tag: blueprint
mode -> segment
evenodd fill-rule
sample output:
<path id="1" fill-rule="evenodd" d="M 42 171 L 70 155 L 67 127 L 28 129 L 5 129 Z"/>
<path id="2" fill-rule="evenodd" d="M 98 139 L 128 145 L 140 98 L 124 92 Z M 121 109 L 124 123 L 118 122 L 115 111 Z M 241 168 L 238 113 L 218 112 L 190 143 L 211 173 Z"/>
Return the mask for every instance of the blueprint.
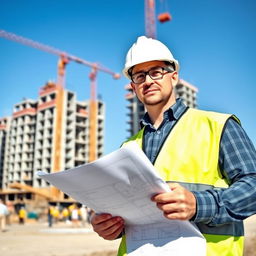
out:
<path id="1" fill-rule="evenodd" d="M 165 219 L 162 213 L 150 199 L 154 194 L 171 191 L 168 186 L 158 175 L 151 163 L 140 148 L 139 148 L 136 143 L 123 147 L 93 162 L 73 168 L 72 169 L 50 174 L 43 172 L 38 172 L 39 176 L 58 188 L 71 197 L 81 203 L 93 209 L 98 213 L 109 213 L 115 216 L 120 216 L 125 220 L 126 228 L 125 227 L 128 255 L 170 255 L 170 252 L 175 253 L 171 255 L 190 255 L 201 256 L 205 255 L 205 241 L 202 235 L 194 225 L 187 221 L 172 221 Z M 194 248 L 196 254 L 191 254 L 191 250 L 184 246 L 185 242 Z"/>

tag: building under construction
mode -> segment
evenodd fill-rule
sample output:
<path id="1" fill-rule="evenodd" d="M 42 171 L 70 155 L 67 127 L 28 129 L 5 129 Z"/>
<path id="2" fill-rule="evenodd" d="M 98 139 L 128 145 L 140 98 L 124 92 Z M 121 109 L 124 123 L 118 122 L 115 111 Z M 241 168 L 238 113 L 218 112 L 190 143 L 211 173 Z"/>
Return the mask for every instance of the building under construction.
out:
<path id="1" fill-rule="evenodd" d="M 97 99 L 97 81 L 96 77 L 99 72 L 103 72 L 110 75 L 116 80 L 121 76 L 98 63 L 92 63 L 61 50 L 21 36 L 0 29 L 0 37 L 13 41 L 44 52 L 58 56 L 58 69 L 56 83 L 50 81 L 40 89 L 38 100 L 25 99 L 21 102 L 15 105 L 12 116 L 0 119 L 0 197 L 6 202 L 10 202 L 14 205 L 25 205 L 31 209 L 41 208 L 42 212 L 49 203 L 74 203 L 74 200 L 40 178 L 36 174 L 37 171 L 44 171 L 48 173 L 56 172 L 74 167 L 85 163 L 93 161 L 103 155 L 104 127 L 104 122 L 105 112 L 103 102 Z M 89 67 L 92 71 L 89 73 L 90 85 L 90 99 L 87 101 L 78 101 L 75 93 L 65 89 L 65 81 L 66 67 L 69 62 L 72 62 Z"/>
<path id="2" fill-rule="evenodd" d="M 90 101 L 78 101 L 75 93 L 64 89 L 63 90 L 62 124 L 58 123 L 57 99 L 58 87 L 54 82 L 49 82 L 42 87 L 37 100 L 25 99 L 22 102 L 15 104 L 12 116 L 0 119 L 0 183 L 1 187 L 0 194 L 6 201 L 18 202 L 22 199 L 25 203 L 30 200 L 32 201 L 38 196 L 42 196 L 50 200 L 64 201 L 69 200 L 68 196 L 62 193 L 37 176 L 36 172 L 41 170 L 49 173 L 67 169 L 89 162 L 90 154 L 89 138 L 90 126 L 89 114 L 90 110 Z M 96 159 L 103 155 L 104 129 L 104 102 L 96 100 L 97 107 L 96 126 Z M 61 138 L 60 142 L 55 138 Z"/>
<path id="3" fill-rule="evenodd" d="M 134 94 L 130 84 L 129 84 L 125 86 L 125 88 L 128 92 L 126 95 L 126 99 L 128 102 L 127 108 L 128 108 L 128 114 L 129 119 L 127 122 L 129 126 L 130 127 L 126 130 L 128 131 L 130 136 L 137 133 L 140 129 L 140 124 L 139 122 L 145 113 L 145 109 L 143 104 L 138 100 L 135 94 Z M 197 108 L 197 95 L 198 89 L 194 86 L 187 82 L 181 79 L 180 79 L 178 83 L 174 88 L 175 89 L 176 97 L 183 99 L 184 103 L 188 106 L 193 108 Z"/>

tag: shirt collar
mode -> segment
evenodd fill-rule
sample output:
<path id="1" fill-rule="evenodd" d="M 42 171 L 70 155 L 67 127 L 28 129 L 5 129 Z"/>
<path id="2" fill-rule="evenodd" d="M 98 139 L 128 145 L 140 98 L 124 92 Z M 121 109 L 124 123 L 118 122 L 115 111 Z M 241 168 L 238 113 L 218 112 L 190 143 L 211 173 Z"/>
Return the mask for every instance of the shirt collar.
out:
<path id="1" fill-rule="evenodd" d="M 174 120 L 178 120 L 184 112 L 185 111 L 187 107 L 183 102 L 181 98 L 177 98 L 175 104 L 173 105 L 168 109 L 164 112 L 164 119 L 168 119 L 170 121 Z M 140 122 L 141 128 L 148 125 L 151 126 L 152 126 L 152 124 L 149 116 L 147 112 L 146 112 Z"/>

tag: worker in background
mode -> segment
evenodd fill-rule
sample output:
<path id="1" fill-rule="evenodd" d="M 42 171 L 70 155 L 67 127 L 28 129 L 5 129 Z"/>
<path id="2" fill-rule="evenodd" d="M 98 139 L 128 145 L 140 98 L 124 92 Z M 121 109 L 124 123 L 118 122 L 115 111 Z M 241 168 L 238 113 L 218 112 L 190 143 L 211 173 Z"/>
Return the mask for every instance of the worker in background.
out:
<path id="1" fill-rule="evenodd" d="M 220 255 L 243 255 L 243 247 L 244 235 L 243 220 L 256 213 L 256 154 L 254 146 L 241 126 L 240 121 L 234 115 L 205 111 L 189 108 L 180 99 L 176 99 L 174 88 L 178 82 L 179 64 L 167 47 L 159 41 L 142 36 L 133 44 L 126 57 L 126 62 L 123 72 L 126 77 L 131 80 L 131 86 L 138 98 L 144 105 L 147 111 L 141 122 L 142 129 L 135 135 L 129 139 L 126 143 L 134 141 L 141 147 L 160 175 L 170 186 L 171 192 L 154 195 L 151 200 L 168 220 L 187 220 L 195 222 L 207 241 L 207 256 Z M 92 224 L 95 231 L 102 237 L 109 240 L 115 239 L 124 234 L 119 250 L 119 255 L 125 255 L 126 251 L 124 221 L 121 216 L 112 216 L 108 214 L 97 214 L 92 217 Z"/>
<path id="2" fill-rule="evenodd" d="M 12 221 L 13 215 L 15 212 L 14 206 L 12 202 L 11 201 L 7 201 L 6 204 L 8 212 L 6 219 L 6 221 L 7 225 L 11 225 Z"/>
<path id="3" fill-rule="evenodd" d="M 75 203 L 74 206 L 71 212 L 71 217 L 72 225 L 74 228 L 78 228 L 79 226 L 79 210 L 77 205 Z"/>
<path id="4" fill-rule="evenodd" d="M 0 199 L 0 230 L 1 232 L 5 232 L 6 230 L 6 220 L 8 213 L 8 211 L 7 207 L 4 203 L 2 199 Z"/>
<path id="5" fill-rule="evenodd" d="M 64 207 L 61 212 L 62 220 L 63 221 L 66 223 L 68 223 L 69 219 L 69 209 L 68 211 L 67 207 Z"/>
<path id="6" fill-rule="evenodd" d="M 55 224 L 58 224 L 60 217 L 60 213 L 58 205 L 57 205 L 53 207 L 52 212 L 53 219 Z"/>
<path id="7" fill-rule="evenodd" d="M 53 223 L 53 218 L 54 210 L 54 206 L 50 205 L 49 204 L 47 211 L 47 217 L 48 223 L 48 227 L 52 227 Z"/>
<path id="8" fill-rule="evenodd" d="M 19 218 L 19 223 L 21 224 L 25 224 L 25 220 L 27 215 L 27 213 L 24 207 L 21 207 L 19 210 L 18 214 Z"/>
<path id="9" fill-rule="evenodd" d="M 81 219 L 81 225 L 82 227 L 86 227 L 88 223 L 87 220 L 88 220 L 88 216 L 87 207 L 84 205 L 82 205 L 79 209 L 79 215 Z"/>

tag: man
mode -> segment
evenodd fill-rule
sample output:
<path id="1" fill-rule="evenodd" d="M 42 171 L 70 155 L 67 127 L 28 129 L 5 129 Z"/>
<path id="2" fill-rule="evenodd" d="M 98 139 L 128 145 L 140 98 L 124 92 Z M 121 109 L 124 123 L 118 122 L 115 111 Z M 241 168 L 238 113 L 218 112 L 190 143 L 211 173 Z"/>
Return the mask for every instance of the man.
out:
<path id="1" fill-rule="evenodd" d="M 6 231 L 5 227 L 6 225 L 6 215 L 7 217 L 8 211 L 7 206 L 3 203 L 2 199 L 0 199 L 0 231 L 4 232 Z"/>
<path id="2" fill-rule="evenodd" d="M 256 153 L 254 147 L 236 117 L 232 115 L 198 110 L 186 107 L 183 102 L 175 97 L 174 87 L 178 82 L 178 76 L 179 64 L 167 47 L 159 41 L 140 36 L 127 53 L 124 75 L 131 80 L 131 85 L 138 98 L 145 106 L 147 112 L 141 122 L 142 130 L 131 138 L 126 143 L 134 141 L 141 145 L 143 150 L 161 176 L 169 185 L 172 192 L 154 195 L 151 199 L 168 220 L 187 220 L 194 221 L 207 240 L 207 255 L 242 255 L 244 234 L 242 221 L 249 216 L 256 213 Z M 119 238 L 124 232 L 125 221 L 119 216 L 112 216 L 108 214 L 99 214 L 92 217 L 92 224 L 95 231 L 102 237 L 109 240 Z M 125 236 L 124 234 L 119 251 L 119 255 L 125 255 L 126 251 Z"/>

